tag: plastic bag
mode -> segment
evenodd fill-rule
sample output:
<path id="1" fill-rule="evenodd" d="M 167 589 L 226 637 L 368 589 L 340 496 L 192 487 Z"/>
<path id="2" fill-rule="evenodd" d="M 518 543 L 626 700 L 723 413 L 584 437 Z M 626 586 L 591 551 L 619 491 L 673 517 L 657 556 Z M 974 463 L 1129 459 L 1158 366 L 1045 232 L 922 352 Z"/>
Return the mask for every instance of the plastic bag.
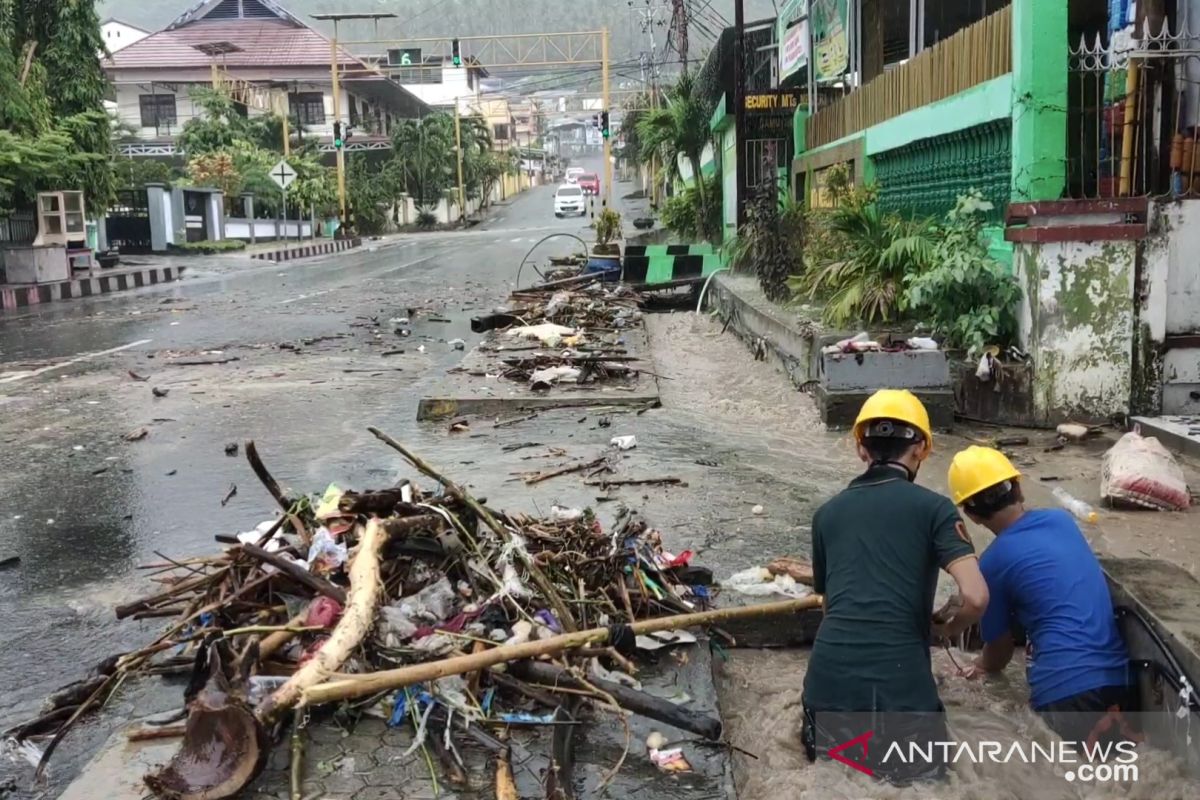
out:
<path id="1" fill-rule="evenodd" d="M 327 528 L 322 527 L 318 529 L 314 536 L 308 552 L 307 564 L 310 572 L 316 573 L 327 573 L 338 568 L 346 561 L 348 553 L 346 544 L 337 542 Z"/>
<path id="2" fill-rule="evenodd" d="M 632 449 L 637 446 L 637 440 L 635 435 L 623 435 L 614 437 L 610 440 L 610 445 L 623 451 Z"/>
<path id="3" fill-rule="evenodd" d="M 1137 432 L 1128 432 L 1103 456 L 1101 475 L 1101 496 L 1116 505 L 1131 505 L 1160 510 L 1182 510 L 1190 505 L 1191 500 L 1184 473 L 1169 451 L 1156 438 L 1140 436 Z"/>
<path id="4" fill-rule="evenodd" d="M 448 579 L 443 577 L 414 594 L 404 598 L 380 610 L 379 639 L 389 646 L 396 647 L 411 638 L 422 625 L 437 625 L 454 615 L 456 608 L 456 595 Z"/>
<path id="5" fill-rule="evenodd" d="M 734 574 L 722 582 L 722 586 L 746 595 L 755 597 L 777 595 L 795 598 L 804 597 L 811 593 L 808 588 L 798 583 L 788 574 L 773 575 L 766 568 L 754 567 Z"/>

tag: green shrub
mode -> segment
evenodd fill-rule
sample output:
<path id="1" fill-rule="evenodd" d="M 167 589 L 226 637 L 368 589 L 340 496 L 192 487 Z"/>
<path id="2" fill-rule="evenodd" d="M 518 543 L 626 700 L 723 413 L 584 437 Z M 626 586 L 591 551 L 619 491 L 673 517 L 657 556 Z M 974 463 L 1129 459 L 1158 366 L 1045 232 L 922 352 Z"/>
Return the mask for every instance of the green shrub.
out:
<path id="1" fill-rule="evenodd" d="M 943 336 L 947 347 L 967 350 L 969 355 L 979 355 L 987 345 L 1007 346 L 1015 341 L 1017 330 L 1016 308 L 1021 298 L 1021 287 L 1007 269 L 989 256 L 982 235 L 982 214 L 993 207 L 977 190 L 959 196 L 956 205 L 939 228 L 932 250 L 932 267 L 919 273 L 906 276 L 905 302 L 910 311 L 928 321 L 936 335 Z"/>
<path id="2" fill-rule="evenodd" d="M 716 177 L 706 177 L 703 196 L 695 185 L 687 187 L 681 192 L 667 199 L 661 208 L 659 215 L 660 223 L 679 238 L 692 241 L 701 240 L 714 240 L 721 227 L 721 188 Z"/>
<path id="3" fill-rule="evenodd" d="M 193 242 L 187 242 L 174 246 L 180 251 L 193 254 L 215 254 L 245 250 L 246 242 L 236 239 L 227 239 L 216 241 L 208 240 Z"/>
<path id="4" fill-rule="evenodd" d="M 931 262 L 933 247 L 933 229 L 929 222 L 908 220 L 894 215 L 880 213 L 873 202 L 873 193 L 866 193 L 824 213 L 820 222 L 822 245 L 830 251 L 813 253 L 805 272 L 789 279 L 791 290 L 825 300 L 824 318 L 831 326 L 842 327 L 858 321 L 869 323 L 895 321 L 905 307 L 905 276 L 922 273 Z"/>
<path id="5" fill-rule="evenodd" d="M 436 214 L 427 210 L 422 210 L 417 213 L 416 219 L 416 223 L 419 228 L 426 229 L 431 229 L 436 226 L 438 222 Z"/>
<path id="6" fill-rule="evenodd" d="M 738 230 L 737 236 L 726 245 L 726 252 L 733 270 L 755 274 L 767 299 L 777 302 L 785 302 L 791 299 L 793 290 L 788 278 L 801 268 L 803 249 L 803 214 L 798 204 L 785 199 L 781 204 L 777 187 L 772 183 L 761 188 L 745 207 L 745 222 Z"/>
<path id="7" fill-rule="evenodd" d="M 623 237 L 621 215 L 613 209 L 605 207 L 595 219 L 596 241 L 597 245 L 602 246 L 607 245 Z"/>

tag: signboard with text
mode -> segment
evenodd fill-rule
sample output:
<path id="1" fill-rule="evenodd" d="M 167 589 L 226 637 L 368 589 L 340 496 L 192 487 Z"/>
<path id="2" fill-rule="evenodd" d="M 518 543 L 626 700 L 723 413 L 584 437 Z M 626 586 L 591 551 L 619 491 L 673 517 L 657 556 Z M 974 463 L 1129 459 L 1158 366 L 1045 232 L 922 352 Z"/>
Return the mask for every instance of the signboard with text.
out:
<path id="1" fill-rule="evenodd" d="M 779 12 L 777 38 L 779 45 L 779 76 L 781 81 L 808 65 L 809 60 L 808 17 L 808 0 L 788 0 Z"/>
<path id="2" fill-rule="evenodd" d="M 782 116 L 791 117 L 794 113 L 804 102 L 806 93 L 799 89 L 776 89 L 745 94 L 744 107 L 749 116 Z"/>
<path id="3" fill-rule="evenodd" d="M 839 79 L 849 68 L 849 0 L 810 0 L 810 13 L 809 22 L 812 32 L 814 76 L 817 81 L 830 81 Z"/>

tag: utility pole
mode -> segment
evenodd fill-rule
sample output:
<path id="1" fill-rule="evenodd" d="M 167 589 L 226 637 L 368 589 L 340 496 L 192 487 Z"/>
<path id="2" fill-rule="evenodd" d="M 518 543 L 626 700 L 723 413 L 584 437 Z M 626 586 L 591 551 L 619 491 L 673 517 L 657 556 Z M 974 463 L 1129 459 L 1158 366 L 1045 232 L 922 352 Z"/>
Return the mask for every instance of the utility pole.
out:
<path id="1" fill-rule="evenodd" d="M 465 190 L 463 174 L 463 154 L 459 106 L 459 101 L 456 96 L 454 107 L 454 115 L 456 142 L 458 192 L 460 211 L 460 221 L 466 222 Z"/>
<path id="2" fill-rule="evenodd" d="M 337 23 L 335 19 L 334 24 L 334 35 L 331 41 L 332 75 L 332 95 L 335 119 L 340 120 L 341 103 L 339 59 L 339 50 L 337 42 Z M 336 148 L 335 152 L 340 216 L 343 226 L 348 225 L 347 210 L 346 181 L 346 172 L 343 148 Z"/>
<path id="3" fill-rule="evenodd" d="M 736 171 L 735 188 L 736 224 L 740 227 L 743 217 L 744 191 L 746 176 L 745 152 L 746 148 L 745 135 L 745 95 L 746 85 L 744 0 L 735 0 L 734 76 L 735 92 L 735 109 Z"/>
<path id="4" fill-rule="evenodd" d="M 689 66 L 688 61 L 689 46 L 688 35 L 688 10 L 686 0 L 672 0 L 673 6 L 672 26 L 676 33 L 677 41 L 677 49 L 679 53 L 683 74 L 687 74 Z"/>
<path id="5" fill-rule="evenodd" d="M 604 28 L 601 35 L 602 49 L 602 71 L 603 99 L 602 103 L 604 112 L 608 113 L 610 99 L 609 48 L 609 42 L 608 29 Z M 604 194 L 604 205 L 608 205 L 611 198 L 612 170 L 611 155 L 611 140 L 606 135 L 603 139 L 604 176 L 603 190 Z"/>

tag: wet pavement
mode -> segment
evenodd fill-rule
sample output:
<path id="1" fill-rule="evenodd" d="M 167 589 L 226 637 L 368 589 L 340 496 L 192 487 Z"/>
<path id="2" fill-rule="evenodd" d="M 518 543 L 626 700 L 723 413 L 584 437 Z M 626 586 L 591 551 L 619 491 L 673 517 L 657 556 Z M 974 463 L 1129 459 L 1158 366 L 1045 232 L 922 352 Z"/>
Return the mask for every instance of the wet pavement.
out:
<path id="1" fill-rule="evenodd" d="M 394 237 L 342 255 L 278 266 L 226 258 L 196 261 L 183 282 L 158 289 L 69 303 L 0 318 L 0 465 L 6 477 L 0 516 L 0 557 L 20 555 L 21 565 L 0 573 L 0 686 L 0 729 L 34 715 L 45 695 L 111 653 L 135 647 L 150 638 L 155 623 L 115 623 L 111 608 L 152 588 L 139 564 L 216 550 L 212 536 L 246 530 L 273 514 L 272 502 L 239 456 L 226 456 L 225 444 L 255 440 L 267 465 L 286 488 L 319 493 L 329 482 L 370 489 L 412 474 L 365 430 L 377 425 L 498 507 L 546 513 L 551 505 L 593 506 L 607 522 L 621 500 L 643 511 L 672 551 L 690 550 L 721 577 L 781 553 L 806 554 L 812 510 L 861 469 L 847 435 L 823 430 L 811 401 L 707 318 L 684 313 L 649 317 L 647 327 L 664 407 L 639 414 L 630 409 L 554 410 L 517 425 L 496 428 L 492 419 L 473 417 L 467 431 L 451 434 L 444 423 L 417 423 L 416 405 L 463 356 L 448 343 L 459 336 L 474 345 L 468 319 L 503 302 L 526 252 L 550 232 L 582 233 L 580 220 L 555 220 L 549 186 L 522 195 L 471 231 Z M 124 719 L 178 707 L 180 685 L 148 678 L 125 687 L 106 709 L 73 732 L 55 757 L 46 796 L 54 796 Z M 328 774 L 353 773 L 356 791 L 327 788 L 331 796 L 399 796 L 383 790 L 409 779 L 388 754 L 382 762 L 373 723 L 326 746 Z M 639 446 L 621 456 L 619 477 L 677 477 L 687 485 L 603 491 L 572 474 L 527 487 L 518 476 L 600 454 L 614 435 L 636 434 Z M 1031 473 L 1064 478 L 1075 492 L 1093 481 L 1100 454 L 1043 454 L 1035 442 L 1025 453 Z M 943 491 L 948 458 L 966 439 L 943 436 L 921 482 Z M 0 760 L 0 783 L 11 774 L 27 786 L 30 769 L 17 761 Z M 570 251 L 575 243 L 562 237 L 537 250 L 537 258 Z M 367 764 L 392 776 L 388 787 L 361 773 Z M 607 765 L 621 752 L 605 739 L 598 750 Z M 364 759 L 349 769 L 334 756 L 361 751 Z M 144 440 L 125 441 L 127 432 L 146 428 Z M 395 333 L 410 316 L 410 336 Z M 222 506 L 232 484 L 239 491 Z"/>

